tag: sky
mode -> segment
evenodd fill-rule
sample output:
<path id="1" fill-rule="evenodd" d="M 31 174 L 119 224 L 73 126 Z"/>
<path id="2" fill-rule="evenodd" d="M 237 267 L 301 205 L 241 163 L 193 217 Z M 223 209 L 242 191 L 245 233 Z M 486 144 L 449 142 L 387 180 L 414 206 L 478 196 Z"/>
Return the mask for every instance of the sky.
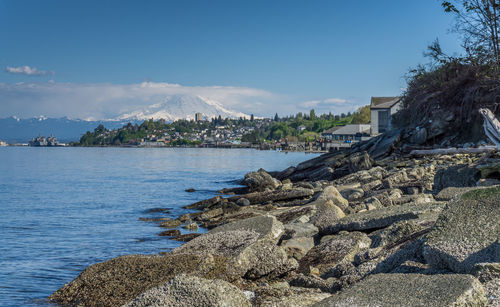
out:
<path id="1" fill-rule="evenodd" d="M 259 116 L 288 115 L 315 109 L 317 114 L 331 112 L 335 114 L 354 110 L 369 103 L 371 96 L 399 96 L 406 87 L 405 76 L 410 68 L 429 61 L 422 55 L 427 45 L 438 38 L 445 52 L 455 54 L 460 52 L 460 42 L 456 35 L 449 32 L 453 22 L 452 16 L 444 13 L 439 0 L 369 0 L 347 1 L 334 0 L 296 1 L 292 0 L 130 1 L 122 0 L 76 1 L 0 0 L 0 117 L 67 116 L 78 118 L 101 119 L 119 114 L 122 109 L 153 104 L 160 95 L 193 94 L 215 99 L 228 108 Z"/>

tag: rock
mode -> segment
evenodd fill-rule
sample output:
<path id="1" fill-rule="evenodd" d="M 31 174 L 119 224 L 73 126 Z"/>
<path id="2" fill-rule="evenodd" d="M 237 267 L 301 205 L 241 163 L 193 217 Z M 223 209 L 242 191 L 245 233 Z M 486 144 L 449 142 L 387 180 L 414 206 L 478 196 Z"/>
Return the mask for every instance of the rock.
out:
<path id="1" fill-rule="evenodd" d="M 434 188 L 437 192 L 447 187 L 469 187 L 476 186 L 476 182 L 481 178 L 481 174 L 479 170 L 475 168 L 464 165 L 457 165 L 445 169 L 439 170 L 436 174 L 434 178 Z"/>
<path id="2" fill-rule="evenodd" d="M 434 227 L 427 237 L 424 247 L 424 257 L 432 267 L 448 269 L 455 272 L 466 273 L 470 272 L 475 264 L 483 262 L 500 262 L 500 191 L 500 187 L 473 190 L 464 194 L 458 199 L 449 203 L 448 208 L 441 214 Z"/>
<path id="3" fill-rule="evenodd" d="M 437 219 L 437 214 L 442 211 L 444 205 L 440 203 L 434 203 L 414 204 L 411 203 L 402 205 L 372 210 L 360 213 L 352 214 L 345 217 L 321 231 L 322 234 L 334 234 L 342 230 L 351 231 L 363 231 L 384 228 L 394 223 L 405 220 L 417 219 L 426 215 L 435 215 Z"/>
<path id="4" fill-rule="evenodd" d="M 176 229 L 171 229 L 173 230 L 167 230 L 162 232 L 157 235 L 161 236 L 177 236 L 181 235 L 181 234 L 180 230 Z"/>
<path id="5" fill-rule="evenodd" d="M 363 170 L 367 170 L 371 168 L 373 164 L 373 160 L 367 152 L 362 152 L 364 153 L 356 153 L 349 156 L 348 161 L 349 172 L 354 173 Z"/>
<path id="6" fill-rule="evenodd" d="M 306 223 L 296 222 L 294 223 L 289 223 L 284 225 L 285 232 L 287 237 L 290 238 L 311 237 L 312 237 L 318 233 L 318 228 L 312 224 L 310 223 Z"/>
<path id="7" fill-rule="evenodd" d="M 414 144 L 421 145 L 425 143 L 427 139 L 427 131 L 425 127 L 421 127 L 420 129 L 416 130 L 416 132 L 411 136 L 410 141 L 410 142 Z"/>
<path id="8" fill-rule="evenodd" d="M 204 211 L 200 214 L 200 219 L 204 220 L 208 220 L 221 215 L 224 213 L 222 208 L 217 208 L 215 209 Z"/>
<path id="9" fill-rule="evenodd" d="M 229 262 L 227 266 L 228 272 L 236 276 L 243 276 L 248 279 L 257 279 L 273 273 L 274 277 L 275 277 L 297 268 L 297 263 L 289 262 L 287 254 L 282 248 L 267 240 L 262 240 L 251 245 L 246 248 Z"/>
<path id="10" fill-rule="evenodd" d="M 240 206 L 249 206 L 251 204 L 249 200 L 245 198 L 239 198 L 236 202 L 237 205 Z"/>
<path id="11" fill-rule="evenodd" d="M 486 306 L 486 299 L 483 287 L 475 278 L 469 275 L 457 275 L 453 274 L 441 275 L 401 274 L 378 274 L 370 276 L 349 288 L 318 303 L 312 306 L 318 307 L 351 306 L 363 307 L 376 306 L 382 307 L 405 306 L 441 306 L 445 307 L 458 306 Z"/>
<path id="12" fill-rule="evenodd" d="M 198 277 L 182 274 L 175 277 L 165 284 L 152 288 L 138 296 L 132 301 L 123 307 L 170 306 L 202 307 L 209 306 L 246 306 L 250 307 L 251 305 L 243 292 L 228 282 L 221 280 L 210 280 Z"/>
<path id="13" fill-rule="evenodd" d="M 221 232 L 240 230 L 243 231 L 251 231 L 255 232 L 259 234 L 259 239 L 266 238 L 276 243 L 284 232 L 283 224 L 279 221 L 273 216 L 258 216 L 246 219 L 245 219 L 222 225 L 218 227 L 211 230 L 208 234 L 213 234 Z"/>
<path id="14" fill-rule="evenodd" d="M 371 241 L 365 234 L 358 232 L 351 233 L 344 233 L 329 237 L 329 239 L 311 249 L 299 262 L 299 272 L 306 273 L 310 270 L 310 267 L 314 267 L 318 269 L 321 276 L 330 271 L 333 267 L 342 262 L 349 262 L 354 260 L 354 256 L 362 250 L 369 248 Z"/>
<path id="15" fill-rule="evenodd" d="M 181 227 L 189 230 L 197 230 L 198 228 L 198 224 L 194 222 L 183 226 Z"/>
<path id="16" fill-rule="evenodd" d="M 175 254 L 193 254 L 202 255 L 211 254 L 231 258 L 236 256 L 246 248 L 257 241 L 261 235 L 257 232 L 246 230 L 234 230 L 232 231 L 228 231 L 211 233 L 211 232 L 202 235 L 175 249 L 170 253 Z"/>
<path id="17" fill-rule="evenodd" d="M 51 295 L 49 299 L 63 305 L 80 306 L 120 306 L 130 301 L 138 295 L 151 288 L 162 284 L 168 281 L 176 275 L 182 273 L 196 274 L 201 277 L 212 279 L 225 277 L 225 266 L 226 258 L 208 255 L 204 256 L 188 254 L 169 255 L 163 256 L 154 256 L 132 255 L 119 257 L 100 263 L 89 266 L 76 278 Z"/>
<path id="18" fill-rule="evenodd" d="M 180 226 L 181 224 L 182 223 L 178 220 L 168 220 L 170 221 L 165 221 L 160 223 L 160 226 L 166 228 L 175 228 Z"/>
<path id="19" fill-rule="evenodd" d="M 281 288 L 270 286 L 260 287 L 256 290 L 256 296 L 253 302 L 254 306 L 265 307 L 304 307 L 309 306 L 330 296 L 330 293 L 323 293 L 317 289 L 310 289 L 293 287 L 285 288 Z"/>
<path id="20" fill-rule="evenodd" d="M 393 224 L 388 227 L 376 232 L 375 234 L 370 235 L 372 242 L 371 248 L 383 247 L 388 245 L 392 245 L 400 241 L 410 237 L 415 234 L 417 234 L 423 230 L 424 228 L 413 220 L 409 220 L 407 221 L 403 221 Z"/>
<path id="21" fill-rule="evenodd" d="M 356 188 L 358 189 L 344 189 L 344 190 L 340 192 L 342 196 L 348 200 L 349 201 L 353 201 L 362 198 L 364 195 L 364 190 L 360 188 Z"/>
<path id="22" fill-rule="evenodd" d="M 476 189 L 478 188 L 472 187 L 460 187 L 462 188 L 456 187 L 449 187 L 442 189 L 435 197 L 436 200 L 441 201 L 449 201 L 458 196 L 472 190 Z"/>
<path id="23" fill-rule="evenodd" d="M 290 280 L 290 285 L 299 287 L 308 288 L 314 288 L 319 289 L 324 292 L 334 293 L 339 290 L 339 286 L 337 280 L 334 278 L 323 279 L 319 277 L 312 275 L 297 274 L 294 278 Z"/>
<path id="24" fill-rule="evenodd" d="M 230 202 L 231 201 L 237 202 L 240 198 L 245 198 L 249 200 L 251 204 L 258 204 L 263 203 L 267 201 L 287 201 L 297 199 L 301 199 L 309 197 L 313 195 L 314 191 L 310 189 L 299 188 L 295 188 L 287 191 L 280 190 L 264 192 L 255 192 L 247 194 L 240 196 L 234 196 L 229 198 Z"/>
<path id="25" fill-rule="evenodd" d="M 187 233 L 189 234 L 184 234 L 178 235 L 174 237 L 171 238 L 171 240 L 186 242 L 188 242 L 197 237 L 201 235 L 200 233 Z"/>
<path id="26" fill-rule="evenodd" d="M 374 144 L 369 148 L 368 152 L 373 159 L 378 159 L 386 156 L 393 152 L 397 143 L 401 140 L 401 130 L 395 129 L 387 132 L 370 141 Z"/>
<path id="27" fill-rule="evenodd" d="M 298 237 L 290 239 L 286 240 L 283 240 L 280 246 L 284 249 L 288 256 L 288 257 L 292 257 L 299 260 L 306 255 L 308 251 L 314 247 L 314 239 L 311 237 Z"/>
<path id="28" fill-rule="evenodd" d="M 338 207 L 330 200 L 325 202 L 321 200 L 318 200 L 314 202 L 316 204 L 317 212 L 310 218 L 310 222 L 320 230 L 318 231 L 323 231 L 331 225 L 335 223 L 339 220 L 345 216 L 344 212 Z"/>
<path id="29" fill-rule="evenodd" d="M 263 192 L 269 190 L 274 190 L 279 187 L 280 183 L 270 175 L 263 169 L 260 169 L 256 172 L 251 172 L 246 174 L 244 179 L 242 180 L 241 184 L 247 186 L 248 192 Z"/>
<path id="30" fill-rule="evenodd" d="M 330 185 L 325 188 L 322 193 L 318 196 L 317 200 L 322 201 L 332 201 L 334 205 L 338 207 L 343 210 L 347 209 L 349 203 L 338 191 L 335 187 Z"/>
<path id="31" fill-rule="evenodd" d="M 200 201 L 184 207 L 187 209 L 193 209 L 202 210 L 206 208 L 209 208 L 221 202 L 223 197 L 217 196 L 206 200 L 204 200 Z"/>
<path id="32" fill-rule="evenodd" d="M 194 188 L 189 188 L 185 190 L 185 192 L 192 193 L 196 191 Z"/>

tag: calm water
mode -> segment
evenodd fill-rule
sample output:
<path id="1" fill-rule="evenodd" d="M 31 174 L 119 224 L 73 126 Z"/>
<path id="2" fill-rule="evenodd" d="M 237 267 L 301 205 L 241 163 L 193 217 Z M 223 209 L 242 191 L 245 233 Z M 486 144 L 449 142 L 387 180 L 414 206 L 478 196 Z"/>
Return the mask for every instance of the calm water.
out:
<path id="1" fill-rule="evenodd" d="M 138 217 L 175 217 L 186 212 L 182 206 L 214 195 L 218 189 L 234 185 L 234 180 L 241 178 L 247 171 L 262 168 L 269 170 L 280 170 L 315 156 L 302 153 L 282 153 L 269 151 L 209 149 L 147 149 L 125 148 L 52 148 L 0 147 L 0 306 L 34 306 L 47 305 L 44 298 L 75 277 L 88 265 L 122 255 L 138 253 L 149 254 L 170 250 L 181 244 L 156 235 L 162 230 L 156 224 L 139 221 Z M 170 208 L 170 213 L 147 213 L 148 208 Z M 185 193 L 185 188 L 196 188 L 196 193 Z"/>

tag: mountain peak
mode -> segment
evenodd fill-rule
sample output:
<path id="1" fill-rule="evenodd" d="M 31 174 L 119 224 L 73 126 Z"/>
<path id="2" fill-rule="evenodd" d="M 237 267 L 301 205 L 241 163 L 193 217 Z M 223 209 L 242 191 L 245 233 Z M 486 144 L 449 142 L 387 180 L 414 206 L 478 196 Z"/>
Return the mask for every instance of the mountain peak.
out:
<path id="1" fill-rule="evenodd" d="M 219 102 L 215 100 L 197 95 L 173 95 L 160 98 L 158 102 L 138 110 L 122 114 L 117 118 L 120 120 L 144 120 L 152 118 L 156 120 L 160 119 L 164 119 L 168 121 L 174 121 L 180 119 L 194 119 L 196 113 L 202 113 L 205 118 L 219 117 L 219 115 L 224 118 L 229 117 L 229 118 L 250 117 L 243 113 L 227 109 Z"/>

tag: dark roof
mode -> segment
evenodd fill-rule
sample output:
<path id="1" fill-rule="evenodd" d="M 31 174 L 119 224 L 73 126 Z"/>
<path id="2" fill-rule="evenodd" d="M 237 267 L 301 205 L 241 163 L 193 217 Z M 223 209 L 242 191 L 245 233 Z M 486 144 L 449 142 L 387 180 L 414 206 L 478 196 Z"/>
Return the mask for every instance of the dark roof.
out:
<path id="1" fill-rule="evenodd" d="M 371 99 L 371 103 L 370 108 L 373 109 L 386 109 L 391 108 L 399 102 L 400 102 L 401 98 L 402 97 L 372 97 Z"/>
<path id="2" fill-rule="evenodd" d="M 341 126 L 337 126 L 329 129 L 323 132 L 323 134 L 345 135 L 354 135 L 358 133 L 369 133 L 370 128 L 370 124 L 348 124 L 350 125 Z"/>

